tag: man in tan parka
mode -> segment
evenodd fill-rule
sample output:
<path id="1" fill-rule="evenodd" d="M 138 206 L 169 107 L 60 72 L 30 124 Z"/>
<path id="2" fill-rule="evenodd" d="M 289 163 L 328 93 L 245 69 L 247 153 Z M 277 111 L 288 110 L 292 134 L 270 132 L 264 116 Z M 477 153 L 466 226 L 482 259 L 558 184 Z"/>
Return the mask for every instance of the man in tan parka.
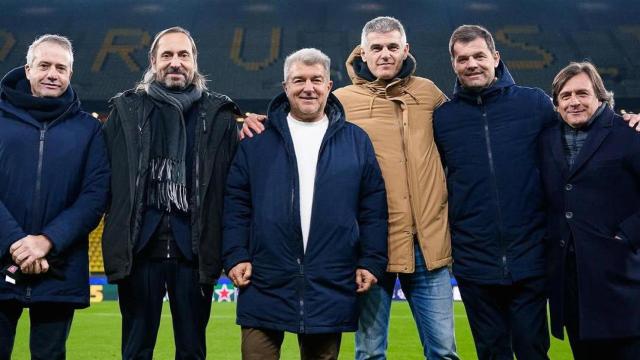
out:
<path id="1" fill-rule="evenodd" d="M 385 358 L 390 308 L 396 277 L 399 277 L 403 290 L 412 310 L 426 357 L 430 359 L 457 359 L 453 326 L 453 300 L 448 266 L 452 262 L 445 177 L 439 154 L 433 139 L 432 116 L 434 109 L 448 99 L 430 80 L 415 75 L 416 61 L 410 54 L 403 26 L 398 20 L 390 17 L 378 17 L 368 22 L 363 28 L 361 44 L 354 49 L 346 63 L 349 75 L 353 84 L 334 91 L 345 109 L 347 120 L 363 128 L 371 138 L 386 185 L 389 215 L 388 260 L 387 276 L 361 298 L 359 329 L 356 335 L 356 359 Z"/>

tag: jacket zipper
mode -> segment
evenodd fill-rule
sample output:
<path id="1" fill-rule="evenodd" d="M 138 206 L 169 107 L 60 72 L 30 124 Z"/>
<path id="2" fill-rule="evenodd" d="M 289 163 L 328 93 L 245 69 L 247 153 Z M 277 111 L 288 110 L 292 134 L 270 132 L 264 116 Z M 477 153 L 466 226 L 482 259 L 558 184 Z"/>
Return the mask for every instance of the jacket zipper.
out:
<path id="1" fill-rule="evenodd" d="M 300 327 L 299 329 L 300 333 L 304 333 L 304 280 L 304 243 L 303 246 L 303 257 L 296 260 L 299 266 L 299 275 L 302 279 L 300 290 L 300 298 L 299 302 L 300 308 Z M 319 148 L 316 166 L 316 171 L 314 181 L 314 186 L 313 195 L 315 200 L 317 187 L 318 170 L 321 156 L 328 141 L 328 139 L 332 137 L 337 130 L 335 128 L 331 128 L 331 123 L 329 123 L 324 137 Z M 291 197 L 291 206 L 292 218 L 296 215 L 293 213 L 294 197 L 294 189 L 292 186 Z M 310 229 L 312 224 L 312 219 L 310 219 Z M 310 231 L 308 235 L 312 235 Z M 313 208 L 312 210 L 312 217 L 313 215 Z M 297 169 L 297 163 L 295 165 Z M 309 238 L 307 240 L 309 243 Z"/>
<path id="2" fill-rule="evenodd" d="M 39 231 L 41 225 L 39 221 L 42 217 L 42 213 L 40 201 L 40 195 L 41 191 L 43 163 L 44 151 L 45 135 L 49 127 L 65 117 L 73 106 L 71 103 L 63 113 L 55 119 L 49 122 L 44 122 L 43 126 L 39 130 L 39 134 L 38 157 L 35 192 L 33 201 L 34 207 L 32 226 L 32 231 Z"/>
<path id="3" fill-rule="evenodd" d="M 39 197 L 41 188 L 41 182 L 43 162 L 43 155 L 45 136 L 46 130 L 47 132 L 48 123 L 45 123 L 43 128 L 40 129 L 39 144 L 39 151 L 37 168 L 36 187 L 36 196 Z"/>
<path id="4" fill-rule="evenodd" d="M 167 238 L 167 242 L 166 251 L 167 249 L 166 257 L 168 260 L 171 256 L 170 257 L 171 251 L 171 237 L 169 237 Z M 172 232 L 170 218 L 166 218 L 167 217 L 171 215 L 163 215 L 166 217 L 162 220 L 167 222 L 167 227 L 168 227 L 170 232 Z"/>
<path id="5" fill-rule="evenodd" d="M 138 123 L 138 140 L 139 138 L 138 145 L 138 164 L 136 174 L 135 186 L 134 193 L 134 197 L 133 201 L 132 208 L 135 208 L 136 198 L 137 191 L 139 186 L 140 176 L 142 165 L 142 155 L 143 151 L 142 147 L 143 137 L 143 131 L 148 121 L 148 118 L 143 118 L 142 123 Z"/>
<path id="6" fill-rule="evenodd" d="M 141 168 L 142 164 L 142 142 L 143 128 L 142 126 L 138 126 L 139 133 L 138 152 L 138 163 L 136 176 L 134 194 L 137 190 L 139 185 Z"/>
<path id="7" fill-rule="evenodd" d="M 300 317 L 299 326 L 299 332 L 304 333 L 305 324 L 304 323 L 304 267 L 303 263 L 304 255 L 304 244 L 302 244 L 302 255 L 297 258 L 296 261 L 299 267 L 299 271 L 298 276 L 300 279 L 298 287 L 299 299 L 299 313 Z M 295 200 L 295 183 L 296 181 L 294 177 L 291 184 L 290 212 L 292 224 L 296 224 L 296 215 L 294 210 Z M 296 238 L 298 238 L 299 233 L 294 225 L 293 230 Z M 296 170 L 297 168 L 297 164 L 295 164 L 295 160 L 291 162 L 294 163 Z"/>
<path id="8" fill-rule="evenodd" d="M 487 115 L 485 106 L 484 105 L 481 96 L 477 96 L 477 103 L 481 108 L 487 152 L 492 185 L 493 187 L 496 203 L 496 209 L 498 220 L 498 237 L 501 254 L 501 260 L 503 273 L 503 277 L 507 277 L 509 272 L 507 263 L 506 248 L 504 241 L 502 229 L 503 229 L 503 222 L 500 204 L 500 198 L 498 188 L 494 161 L 491 144 L 491 140 Z"/>
<path id="9" fill-rule="evenodd" d="M 404 125 L 404 118 L 408 110 L 402 112 L 403 117 L 401 125 L 401 134 L 403 142 L 403 157 L 404 165 L 407 176 L 407 187 L 409 191 L 409 194 L 407 194 L 409 205 L 411 209 L 411 216 L 412 228 L 411 230 L 416 232 L 411 234 L 411 239 L 410 243 L 412 247 L 410 254 L 415 272 L 415 246 L 417 245 L 423 253 L 420 243 L 419 228 L 416 218 L 418 212 L 415 205 L 413 197 L 414 192 L 412 184 L 415 182 L 414 175 L 408 161 L 408 144 L 409 138 L 405 136 Z M 431 265 L 425 263 L 425 267 L 427 268 Z M 416 244 L 416 239 L 419 244 Z M 422 257 L 426 256 L 424 253 Z M 408 125 L 408 118 L 407 121 L 407 127 Z"/>
<path id="10" fill-rule="evenodd" d="M 143 130 L 148 122 L 148 118 L 143 118 L 142 123 L 138 123 L 139 138 L 138 145 L 138 167 L 137 169 L 135 185 L 136 189 L 134 189 L 134 193 L 138 192 L 137 191 L 140 179 L 140 175 L 142 164 L 142 152 Z M 135 196 L 134 198 L 134 204 L 135 202 Z M 144 115 L 144 111 L 143 109 L 143 113 Z"/>
<path id="11" fill-rule="evenodd" d="M 299 259 L 298 257 L 297 262 L 299 266 L 299 277 L 301 278 L 300 287 L 300 298 L 299 302 L 300 308 L 299 315 L 300 313 L 300 324 L 299 329 L 300 333 L 304 333 L 305 329 L 305 324 L 304 319 L 305 315 L 304 308 L 304 265 L 300 257 Z"/>
<path id="12" fill-rule="evenodd" d="M 40 209 L 40 196 L 42 179 L 42 175 L 43 161 L 44 151 L 45 135 L 49 125 L 46 121 L 43 126 L 39 131 L 39 137 L 38 158 L 37 167 L 36 182 L 34 198 L 34 209 Z M 38 227 L 39 221 L 40 216 L 41 218 L 40 210 L 34 214 L 33 221 L 32 225 L 34 230 Z"/>
<path id="13" fill-rule="evenodd" d="M 199 162 L 200 156 L 200 148 L 202 140 L 196 140 L 197 144 L 194 146 L 195 158 L 195 188 L 194 190 L 196 198 L 196 208 L 200 208 L 200 190 L 199 173 L 200 171 L 199 166 L 200 160 Z M 206 124 L 206 112 L 200 112 L 200 118 L 202 123 L 203 133 L 205 135 L 207 131 Z"/>
<path id="14" fill-rule="evenodd" d="M 305 314 L 304 311 L 304 267 L 303 263 L 304 259 L 304 244 L 302 244 L 302 255 L 297 258 L 296 261 L 299 267 L 299 273 L 298 275 L 300 279 L 298 291 L 299 295 L 299 313 L 300 317 L 299 326 L 299 332 L 304 333 L 305 326 L 304 319 Z M 290 213 L 292 224 L 296 224 L 296 215 L 294 210 L 295 200 L 295 194 L 296 178 L 293 178 L 291 184 L 291 190 Z M 290 157 L 290 161 L 295 169 L 297 175 L 297 164 L 295 160 Z M 293 225 L 293 230 L 296 238 L 301 235 Z M 295 150 L 293 150 L 293 154 L 295 154 Z M 304 239 L 300 238 L 301 242 Z"/>

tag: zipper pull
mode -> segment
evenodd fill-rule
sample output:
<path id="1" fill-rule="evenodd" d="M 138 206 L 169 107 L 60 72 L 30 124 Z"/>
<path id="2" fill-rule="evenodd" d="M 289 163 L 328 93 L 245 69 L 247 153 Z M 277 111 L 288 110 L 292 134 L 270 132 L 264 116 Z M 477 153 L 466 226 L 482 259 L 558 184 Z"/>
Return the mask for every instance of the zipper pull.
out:
<path id="1" fill-rule="evenodd" d="M 203 127 L 203 132 L 205 133 L 207 132 L 206 121 L 206 117 L 205 119 L 206 114 L 205 112 L 201 112 L 200 115 Z"/>

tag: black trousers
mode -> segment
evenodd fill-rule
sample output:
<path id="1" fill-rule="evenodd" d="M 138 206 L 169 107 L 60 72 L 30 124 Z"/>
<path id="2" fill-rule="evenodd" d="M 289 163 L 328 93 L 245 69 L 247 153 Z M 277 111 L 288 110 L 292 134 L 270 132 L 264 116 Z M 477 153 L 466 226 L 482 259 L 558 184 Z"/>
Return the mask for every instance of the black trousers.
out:
<path id="1" fill-rule="evenodd" d="M 170 308 L 172 314 L 174 338 L 176 350 L 175 359 L 205 359 L 206 355 L 205 331 L 209 320 L 212 299 L 213 285 L 199 285 L 198 280 L 198 269 L 196 264 L 174 258 L 168 259 L 156 259 L 136 258 L 130 276 L 118 284 L 119 304 L 122 316 L 122 359 L 152 359 L 158 331 L 165 292 L 168 292 Z"/>
<path id="2" fill-rule="evenodd" d="M 48 303 L 41 303 L 29 305 L 30 329 L 30 339 L 29 343 L 32 360 L 51 360 L 66 359 L 66 341 L 68 337 L 75 309 L 68 304 Z M 10 360 L 15 338 L 17 324 L 25 306 L 17 301 L 0 301 L 0 360 Z"/>
<path id="3" fill-rule="evenodd" d="M 636 360 L 640 359 L 640 337 L 622 338 L 595 340 L 581 340 L 579 336 L 579 313 L 578 288 L 575 252 L 569 251 L 567 255 L 565 271 L 564 312 L 565 316 L 564 321 L 573 355 L 575 360 L 596 360 L 605 359 L 628 360 Z"/>
<path id="4" fill-rule="evenodd" d="M 545 282 L 544 277 L 521 280 L 510 285 L 485 285 L 457 279 L 460 292 L 467 313 L 479 360 L 500 360 L 507 359 L 512 360 L 514 352 L 518 360 L 543 359 L 549 359 L 547 354 L 550 344 L 546 311 Z"/>

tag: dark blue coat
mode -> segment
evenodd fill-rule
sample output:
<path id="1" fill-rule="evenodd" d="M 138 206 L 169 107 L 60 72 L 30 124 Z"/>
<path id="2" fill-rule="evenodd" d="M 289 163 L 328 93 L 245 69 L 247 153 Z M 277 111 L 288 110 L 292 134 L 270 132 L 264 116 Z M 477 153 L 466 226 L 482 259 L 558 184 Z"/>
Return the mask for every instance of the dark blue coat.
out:
<path id="1" fill-rule="evenodd" d="M 34 276 L 22 284 L 14 285 L 0 280 L 0 300 L 14 299 L 26 305 L 38 302 L 62 302 L 85 308 L 89 302 L 88 234 L 97 226 L 105 207 L 109 181 L 109 167 L 99 121 L 80 109 L 80 102 L 76 99 L 62 116 L 46 125 L 33 119 L 26 111 L 15 107 L 4 99 L 0 100 L 0 261 L 6 264 L 10 259 L 9 245 L 29 234 L 44 234 L 52 241 L 53 247 L 48 256 L 56 257 L 63 263 L 57 269 L 65 279 L 55 278 L 48 274 Z"/>
<path id="2" fill-rule="evenodd" d="M 311 224 L 307 248 L 304 254 L 299 212 L 299 187 L 296 157 L 286 118 L 288 111 L 288 102 L 284 93 L 272 100 L 269 108 L 267 129 L 263 134 L 241 142 L 228 176 L 224 216 L 223 253 L 224 266 L 227 271 L 240 262 L 251 261 L 253 272 L 250 284 L 241 290 L 237 310 L 237 324 L 244 326 L 288 331 L 299 333 L 321 333 L 355 331 L 357 327 L 357 303 L 355 273 L 357 268 L 369 269 L 379 280 L 387 267 L 387 209 L 384 185 L 371 142 L 365 132 L 355 125 L 345 122 L 342 106 L 334 96 L 330 95 L 327 105 L 329 124 L 320 149 L 316 174 Z"/>
<path id="3" fill-rule="evenodd" d="M 569 170 L 563 149 L 561 123 L 545 131 L 541 139 L 543 184 L 548 204 L 548 219 L 550 286 L 550 311 L 553 336 L 562 338 L 565 260 L 568 240 L 573 239 L 575 251 L 579 299 L 579 332 L 582 339 L 633 337 L 640 335 L 640 255 L 637 250 L 640 246 L 640 136 L 607 107 L 591 126 L 588 137 L 576 159 L 574 166 Z M 615 235 L 623 235 L 624 241 L 614 239 Z"/>
<path id="4" fill-rule="evenodd" d="M 453 269 L 455 276 L 478 283 L 491 284 L 506 284 L 526 278 L 545 275 L 544 238 L 545 228 L 541 186 L 538 166 L 537 139 L 542 130 L 554 121 L 555 117 L 551 100 L 542 90 L 516 86 L 504 64 L 500 63 L 496 73 L 498 79 L 495 84 L 479 93 L 470 93 L 463 90 L 458 81 L 452 99 L 438 108 L 434 114 L 434 136 L 447 171 L 447 183 L 449 195 L 449 211 L 452 240 Z"/>

